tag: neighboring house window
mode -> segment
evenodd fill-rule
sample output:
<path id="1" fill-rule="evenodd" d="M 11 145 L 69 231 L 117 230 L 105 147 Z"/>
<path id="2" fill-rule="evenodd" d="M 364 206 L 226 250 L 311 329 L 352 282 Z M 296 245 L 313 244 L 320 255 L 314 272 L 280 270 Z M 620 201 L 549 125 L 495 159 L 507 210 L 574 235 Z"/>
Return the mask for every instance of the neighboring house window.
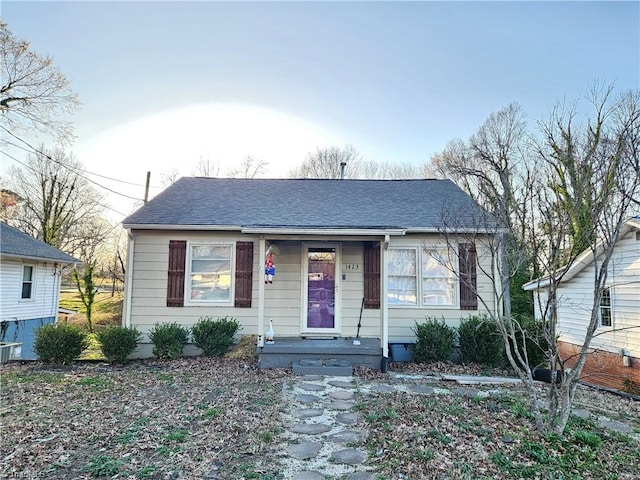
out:
<path id="1" fill-rule="evenodd" d="M 190 246 L 189 265 L 189 271 L 187 289 L 190 301 L 195 302 L 231 303 L 232 281 L 232 246 L 216 244 L 195 244 Z"/>
<path id="2" fill-rule="evenodd" d="M 600 316 L 600 326 L 605 327 L 611 327 L 612 325 L 611 295 L 610 288 L 605 288 L 602 292 L 600 300 L 599 310 Z"/>
<path id="3" fill-rule="evenodd" d="M 425 248 L 422 252 L 422 304 L 426 306 L 440 305 L 447 306 L 453 306 L 457 304 L 456 291 L 456 286 L 457 280 L 452 261 L 449 257 L 449 253 L 447 249 L 441 248 Z"/>
<path id="4" fill-rule="evenodd" d="M 25 265 L 24 264 L 23 268 L 21 299 L 31 299 L 33 294 L 34 272 L 34 267 Z"/>
<path id="5" fill-rule="evenodd" d="M 417 271 L 416 264 L 417 250 L 412 248 L 396 248 L 388 250 L 388 301 L 390 305 L 417 305 Z"/>
<path id="6" fill-rule="evenodd" d="M 232 270 L 233 246 L 229 244 L 194 244 L 190 246 L 187 262 L 187 242 L 183 240 L 170 240 L 169 246 L 167 293 L 167 307 L 182 307 L 185 303 L 185 288 L 190 302 L 227 304 L 231 303 L 231 293 L 235 291 L 234 306 L 241 308 L 250 308 L 252 296 L 253 250 L 253 242 L 236 242 L 235 249 L 235 270 Z M 234 289 L 230 287 L 235 278 Z"/>

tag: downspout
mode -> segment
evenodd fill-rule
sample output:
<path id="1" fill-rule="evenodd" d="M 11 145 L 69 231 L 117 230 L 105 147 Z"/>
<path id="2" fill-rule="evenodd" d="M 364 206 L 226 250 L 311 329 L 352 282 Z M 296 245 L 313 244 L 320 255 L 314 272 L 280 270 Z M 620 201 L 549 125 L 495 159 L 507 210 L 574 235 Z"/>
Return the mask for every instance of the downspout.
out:
<path id="1" fill-rule="evenodd" d="M 127 229 L 128 238 L 126 270 L 125 283 L 125 295 L 123 309 L 124 314 L 123 317 L 123 327 L 131 327 L 132 294 L 133 284 L 133 268 L 134 260 L 135 240 L 132 234 L 131 230 Z"/>

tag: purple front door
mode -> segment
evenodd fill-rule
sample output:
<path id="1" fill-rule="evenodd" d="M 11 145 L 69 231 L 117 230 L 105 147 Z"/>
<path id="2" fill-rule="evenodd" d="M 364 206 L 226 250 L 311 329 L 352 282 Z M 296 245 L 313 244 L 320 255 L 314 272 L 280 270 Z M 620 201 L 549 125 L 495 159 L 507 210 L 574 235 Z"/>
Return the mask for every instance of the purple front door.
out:
<path id="1" fill-rule="evenodd" d="M 309 247 L 307 253 L 307 325 L 307 329 L 336 329 L 335 306 L 336 249 L 329 247 Z"/>

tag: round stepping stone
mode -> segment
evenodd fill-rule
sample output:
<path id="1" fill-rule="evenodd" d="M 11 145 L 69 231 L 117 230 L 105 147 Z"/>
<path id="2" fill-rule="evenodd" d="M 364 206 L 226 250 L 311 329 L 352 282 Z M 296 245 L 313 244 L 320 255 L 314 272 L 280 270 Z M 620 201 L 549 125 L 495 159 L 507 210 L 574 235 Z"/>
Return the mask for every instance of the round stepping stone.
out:
<path id="1" fill-rule="evenodd" d="M 340 410 L 344 411 L 349 410 L 353 407 L 353 403 L 347 402 L 333 402 L 327 406 L 328 409 L 335 410 Z"/>
<path id="2" fill-rule="evenodd" d="M 352 398 L 353 396 L 353 392 L 351 391 L 331 391 L 333 392 L 329 392 L 329 396 L 334 399 L 337 400 L 348 400 Z"/>
<path id="3" fill-rule="evenodd" d="M 332 442 L 340 444 L 361 443 L 365 441 L 369 437 L 367 432 L 351 430 L 344 430 L 335 433 L 326 437 Z"/>
<path id="4" fill-rule="evenodd" d="M 317 397 L 314 395 L 305 394 L 301 394 L 296 397 L 295 400 L 300 403 L 309 404 L 313 403 L 317 401 Z"/>
<path id="5" fill-rule="evenodd" d="M 339 413 L 336 417 L 336 421 L 343 424 L 351 424 L 356 423 L 358 418 L 356 414 L 346 412 L 348 413 Z"/>
<path id="6" fill-rule="evenodd" d="M 371 388 L 371 392 L 378 393 L 394 393 L 396 390 L 392 387 L 388 385 L 376 385 Z"/>
<path id="7" fill-rule="evenodd" d="M 309 383 L 303 383 L 298 385 L 298 389 L 299 388 L 306 391 L 320 391 L 324 390 L 324 387 L 320 385 Z"/>
<path id="8" fill-rule="evenodd" d="M 429 387 L 417 385 L 418 386 L 412 386 L 410 389 L 412 392 L 420 394 L 430 394 L 428 395 L 434 394 L 434 389 L 431 387 Z"/>
<path id="9" fill-rule="evenodd" d="M 353 388 L 353 383 L 349 381 L 329 381 L 328 384 L 335 387 L 342 388 Z"/>
<path id="10" fill-rule="evenodd" d="M 303 471 L 305 472 L 300 472 L 295 475 L 292 479 L 293 480 L 325 480 L 325 476 L 322 474 L 316 471 Z"/>
<path id="11" fill-rule="evenodd" d="M 352 465 L 359 464 L 363 463 L 366 459 L 366 455 L 362 451 L 355 449 L 350 448 L 332 452 L 331 457 L 335 463 Z"/>
<path id="12" fill-rule="evenodd" d="M 374 480 L 374 473 L 366 472 L 354 472 L 347 475 L 346 480 Z"/>
<path id="13" fill-rule="evenodd" d="M 290 450 L 291 456 L 297 459 L 301 460 L 305 460 L 310 459 L 316 457 L 322 447 L 321 443 L 309 442 L 303 442 L 291 446 Z"/>
<path id="14" fill-rule="evenodd" d="M 311 409 L 299 409 L 295 411 L 294 410 L 293 416 L 300 419 L 309 418 L 313 417 L 320 416 L 325 412 L 321 409 L 309 408 Z"/>
<path id="15" fill-rule="evenodd" d="M 318 423 L 306 423 L 293 426 L 290 430 L 290 432 L 303 434 L 314 435 L 327 432 L 331 430 L 331 428 L 329 425 Z"/>

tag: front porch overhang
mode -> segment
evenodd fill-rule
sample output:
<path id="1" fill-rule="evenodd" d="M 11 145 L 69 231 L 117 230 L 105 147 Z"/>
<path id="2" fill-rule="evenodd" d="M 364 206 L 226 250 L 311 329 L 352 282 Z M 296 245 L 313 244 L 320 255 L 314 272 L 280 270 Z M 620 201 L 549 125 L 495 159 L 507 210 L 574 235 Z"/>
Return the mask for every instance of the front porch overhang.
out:
<path id="1" fill-rule="evenodd" d="M 315 227 L 304 228 L 296 227 L 243 227 L 240 233 L 247 234 L 252 234 L 282 236 L 301 236 L 310 237 L 323 236 L 346 237 L 358 237 L 385 236 L 389 235 L 398 236 L 406 235 L 406 229 L 398 228 L 333 228 L 329 227 L 325 228 Z"/>

